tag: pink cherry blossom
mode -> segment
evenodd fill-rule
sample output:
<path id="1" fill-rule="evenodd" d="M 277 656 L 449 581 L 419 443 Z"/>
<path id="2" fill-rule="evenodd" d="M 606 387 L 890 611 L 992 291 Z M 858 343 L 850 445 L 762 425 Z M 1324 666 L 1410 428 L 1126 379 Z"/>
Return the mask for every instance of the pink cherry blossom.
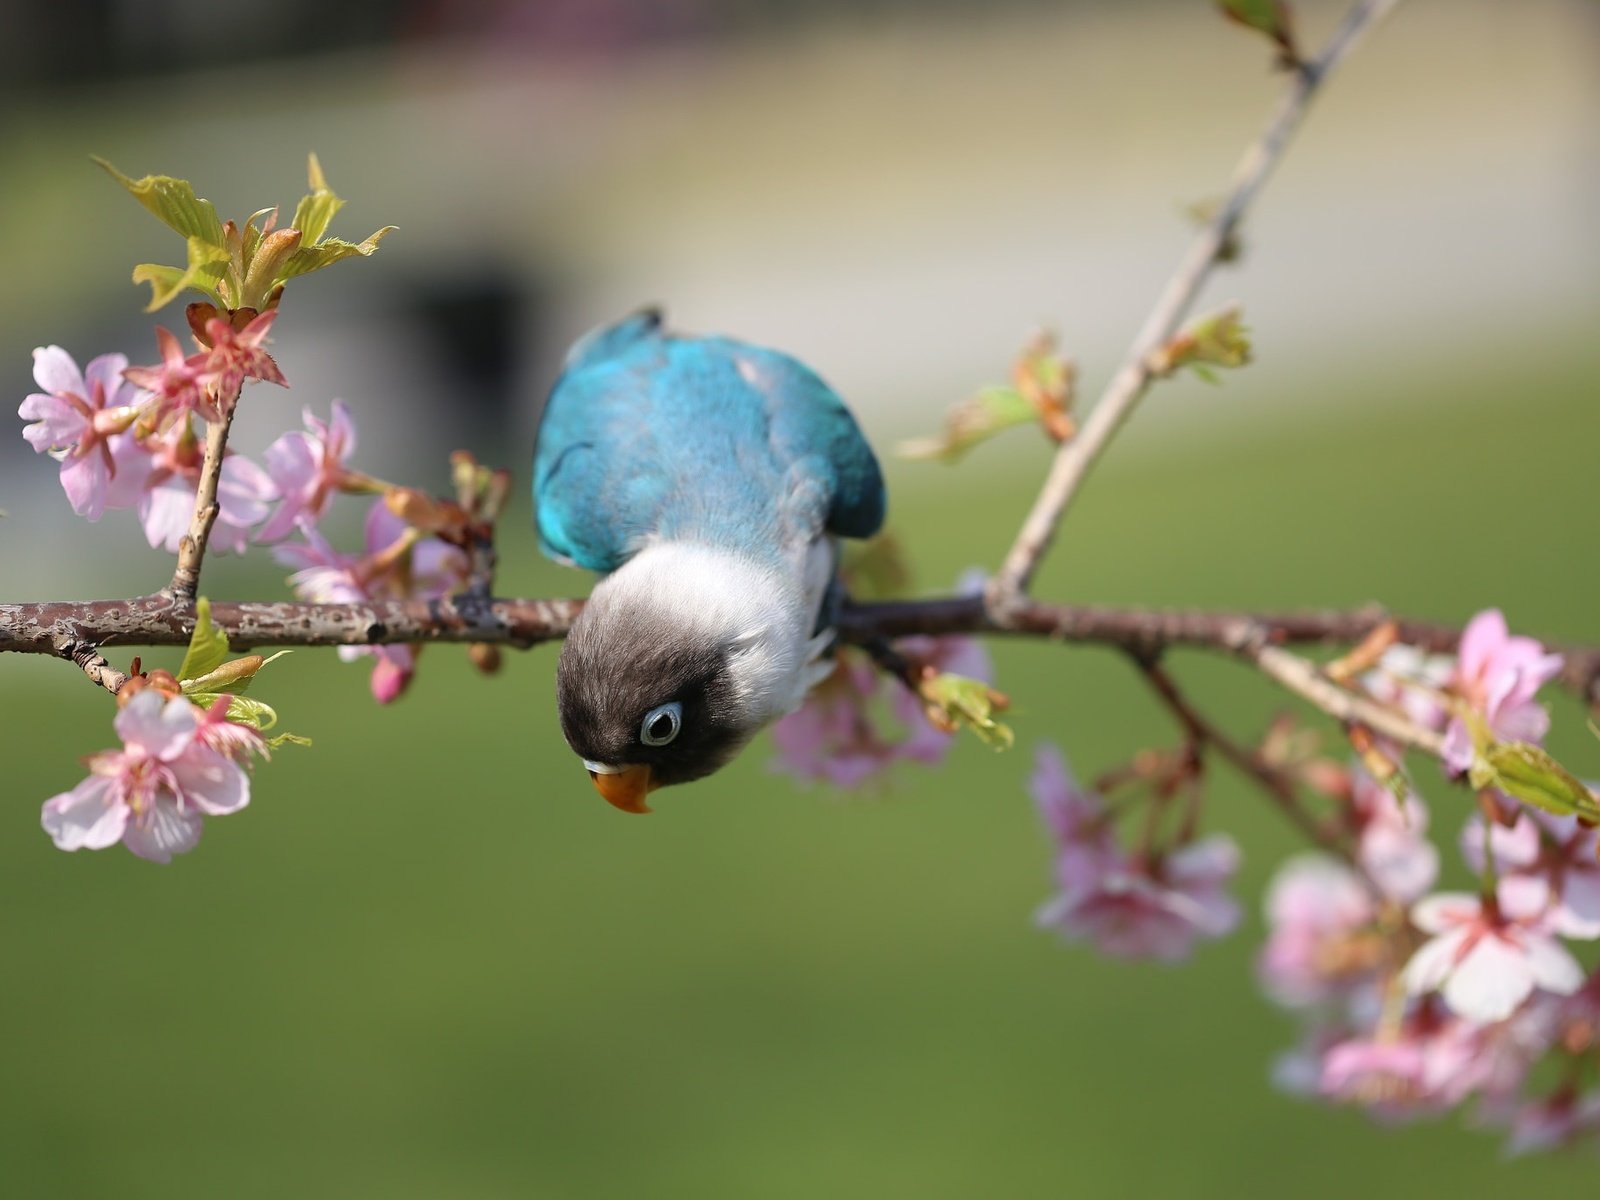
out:
<path id="1" fill-rule="evenodd" d="M 1475 871 L 1484 872 L 1486 843 L 1502 887 L 1521 911 L 1547 913 L 1554 931 L 1565 937 L 1586 940 L 1600 939 L 1600 831 L 1583 826 L 1576 818 L 1524 809 L 1510 828 L 1473 816 L 1462 831 L 1461 847 L 1464 858 Z"/>
<path id="2" fill-rule="evenodd" d="M 1600 1133 L 1600 1089 L 1581 1093 L 1571 1086 L 1564 1086 L 1542 1098 L 1522 1105 L 1508 1121 L 1509 1135 L 1505 1148 L 1508 1157 L 1572 1146 L 1584 1141 L 1593 1141 Z"/>
<path id="3" fill-rule="evenodd" d="M 1470 1021 L 1486 1023 L 1504 1020 L 1538 988 L 1565 996 L 1581 987 L 1585 973 L 1555 936 L 1547 913 L 1528 908 L 1517 892 L 1502 888 L 1489 900 L 1467 893 L 1439 893 L 1420 900 L 1412 909 L 1411 920 L 1423 932 L 1434 935 L 1416 951 L 1401 974 L 1408 992 L 1419 995 L 1438 989 L 1452 1010 Z"/>
<path id="4" fill-rule="evenodd" d="M 36 452 L 52 451 L 61 461 L 61 484 L 75 512 L 95 522 L 108 507 L 117 507 L 111 488 L 123 463 L 116 450 L 132 438 L 127 432 L 148 397 L 121 378 L 127 359 L 114 353 L 97 357 L 81 372 L 73 359 L 57 345 L 34 350 L 34 378 L 43 392 L 28 395 L 18 409 L 19 416 L 31 422 L 22 433 Z"/>
<path id="5" fill-rule="evenodd" d="M 1331 1046 L 1324 1055 L 1319 1089 L 1327 1098 L 1358 1103 L 1379 1118 L 1392 1121 L 1446 1111 L 1469 1097 L 1485 1082 L 1483 1029 L 1425 1004 L 1409 1013 L 1397 1030 L 1362 1035 Z"/>
<path id="6" fill-rule="evenodd" d="M 333 401 L 331 421 L 325 423 L 315 417 L 309 407 L 302 412 L 307 431 L 294 431 L 280 436 L 264 453 L 264 463 L 281 498 L 278 509 L 256 535 L 259 541 L 270 542 L 280 540 L 301 523 L 315 523 L 324 515 L 333 494 L 355 476 L 344 465 L 356 446 L 356 429 L 348 409 L 341 401 Z"/>
<path id="7" fill-rule="evenodd" d="M 1262 986 L 1274 1000 L 1288 1007 L 1307 1007 L 1347 997 L 1352 989 L 1373 981 L 1381 943 L 1371 928 L 1378 911 L 1373 896 L 1361 879 L 1345 865 L 1323 854 L 1304 854 L 1288 860 L 1278 871 L 1268 889 L 1265 909 L 1270 934 L 1257 963 Z"/>
<path id="8" fill-rule="evenodd" d="M 229 321 L 221 317 L 213 317 L 205 323 L 205 337 L 212 344 L 189 361 L 210 384 L 214 395 L 224 402 L 230 402 L 239 392 L 245 380 L 253 379 L 288 387 L 275 361 L 263 346 L 279 310 L 274 308 L 260 313 L 241 329 L 236 330 Z"/>
<path id="9" fill-rule="evenodd" d="M 341 603 L 397 598 L 440 598 L 463 586 L 469 574 L 465 552 L 434 537 L 421 537 L 388 509 L 380 497 L 369 511 L 365 529 L 366 553 L 356 557 L 336 551 L 312 524 L 301 524 L 302 542 L 277 545 L 272 552 L 281 563 L 297 569 L 289 581 L 298 596 L 311 601 Z M 376 659 L 370 682 L 372 694 L 379 703 L 389 703 L 402 694 L 416 672 L 417 648 L 410 645 L 342 646 L 338 653 L 346 662 L 369 656 Z"/>
<path id="10" fill-rule="evenodd" d="M 956 736 L 933 725 L 926 717 L 922 700 L 903 684 L 876 673 L 870 663 L 847 652 L 839 655 L 834 672 L 812 688 L 801 707 L 774 723 L 772 734 L 777 753 L 772 769 L 806 780 L 823 781 L 841 788 L 854 788 L 883 775 L 899 760 L 935 765 L 943 761 Z M 993 682 L 993 667 L 986 650 L 977 639 L 959 635 L 906 637 L 894 645 L 910 661 L 938 672 Z M 983 588 L 983 573 L 969 570 L 957 583 L 958 594 L 973 594 Z M 885 706 L 899 730 L 879 717 Z M 884 688 L 889 689 L 887 703 L 881 703 Z"/>
<path id="11" fill-rule="evenodd" d="M 826 782 L 840 788 L 854 788 L 885 771 L 901 757 L 900 745 L 880 728 L 871 706 L 878 692 L 879 678 L 871 663 L 854 655 L 840 654 L 832 674 L 811 689 L 801 707 L 777 721 L 772 728 L 772 738 L 777 754 L 773 768 L 803 780 Z"/>
<path id="12" fill-rule="evenodd" d="M 196 706 L 198 714 L 196 737 L 200 743 L 237 763 L 246 764 L 255 756 L 269 757 L 266 740 L 256 727 L 228 718 L 235 699 L 232 695 L 223 694 L 207 708 Z"/>
<path id="13" fill-rule="evenodd" d="M 158 418 L 195 411 L 210 421 L 218 417 L 215 406 L 205 389 L 206 380 L 198 357 L 186 357 L 178 338 L 164 327 L 157 327 L 156 334 L 163 361 L 160 365 L 127 367 L 123 372 L 124 378 L 152 394 L 152 413 Z"/>
<path id="14" fill-rule="evenodd" d="M 120 841 L 136 855 L 161 863 L 193 848 L 199 839 L 203 815 L 224 815 L 244 807 L 249 801 L 249 778 L 233 759 L 199 738 L 200 719 L 195 706 L 183 697 L 167 698 L 152 688 L 135 695 L 118 714 L 113 725 L 124 744 L 121 749 L 100 752 L 89 759 L 90 775 L 72 790 L 53 797 L 43 805 L 42 824 L 61 850 L 102 849 Z"/>
<path id="15" fill-rule="evenodd" d="M 364 529 L 369 568 L 366 585 L 375 595 L 386 598 L 436 599 L 451 594 L 464 586 L 470 572 L 465 551 L 436 537 L 421 537 L 379 497 L 369 507 Z M 410 547 L 403 553 L 396 553 L 403 543 Z"/>
<path id="16" fill-rule="evenodd" d="M 416 669 L 416 647 L 408 645 L 385 645 L 372 648 L 372 655 L 376 659 L 369 680 L 369 687 L 374 700 L 380 704 L 388 704 L 399 698 L 410 684 Z"/>
<path id="17" fill-rule="evenodd" d="M 152 436 L 145 444 L 150 452 L 150 469 L 136 506 L 149 544 L 176 554 L 182 537 L 187 533 L 195 505 L 201 466 L 201 448 L 185 416 L 163 432 Z M 246 457 L 231 452 L 224 458 L 217 486 L 218 515 L 208 544 L 218 552 L 242 553 L 247 548 L 250 530 L 266 518 L 277 493 L 268 474 Z"/>
<path id="18" fill-rule="evenodd" d="M 301 527 L 303 542 L 282 544 L 273 548 L 272 554 L 281 564 L 296 569 L 287 582 L 299 598 L 316 603 L 351 603 L 371 598 L 357 572 L 360 562 L 359 556 L 347 555 L 335 550 L 315 527 Z M 342 647 L 353 650 L 359 647 Z"/>
<path id="19" fill-rule="evenodd" d="M 1236 927 L 1240 915 L 1238 906 L 1223 890 L 1240 862 L 1237 847 L 1226 835 L 1214 835 L 1155 859 L 1120 856 L 1104 865 L 1097 878 L 1066 888 L 1040 908 L 1035 919 L 1040 926 L 1053 928 L 1068 939 L 1088 940 L 1103 952 L 1120 957 L 1147 957 L 1174 963 L 1188 957 L 1197 939 L 1222 937 Z"/>
<path id="20" fill-rule="evenodd" d="M 1559 673 L 1564 662 L 1560 654 L 1548 654 L 1536 639 L 1510 636 L 1502 612 L 1492 609 L 1480 613 L 1465 627 L 1460 644 L 1457 668 L 1450 684 L 1457 694 L 1487 725 L 1490 731 L 1501 740 L 1540 743 L 1549 729 L 1548 712 L 1533 699 L 1540 688 Z M 1454 717 L 1447 727 L 1443 760 L 1449 769 L 1459 774 L 1470 767 L 1475 753 L 1471 727 L 1460 717 Z"/>
<path id="21" fill-rule="evenodd" d="M 1438 849 L 1427 839 L 1428 809 L 1415 794 L 1408 794 L 1404 802 L 1360 768 L 1352 770 L 1352 807 L 1358 830 L 1356 857 L 1362 868 L 1386 896 L 1403 904 L 1410 904 L 1427 892 L 1437 878 L 1439 860 Z"/>
<path id="22" fill-rule="evenodd" d="M 1044 742 L 1036 749 L 1035 766 L 1028 785 L 1041 818 L 1055 843 L 1055 878 L 1062 897 L 1078 897 L 1094 889 L 1108 873 L 1127 869 L 1126 857 L 1116 845 L 1104 800 L 1097 792 L 1080 787 L 1058 747 Z"/>

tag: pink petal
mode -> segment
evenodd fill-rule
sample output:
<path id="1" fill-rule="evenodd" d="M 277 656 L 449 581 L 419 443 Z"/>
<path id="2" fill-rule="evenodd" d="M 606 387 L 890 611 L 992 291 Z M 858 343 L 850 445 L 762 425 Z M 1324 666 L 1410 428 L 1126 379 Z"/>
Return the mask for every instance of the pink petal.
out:
<path id="1" fill-rule="evenodd" d="M 196 495 L 194 487 L 179 477 L 173 477 L 146 491 L 139 502 L 139 515 L 150 547 L 162 547 L 171 553 L 177 553 L 182 536 L 187 532 L 194 506 Z"/>
<path id="2" fill-rule="evenodd" d="M 389 704 L 401 695 L 409 684 L 414 670 L 413 663 L 399 656 L 382 653 L 387 650 L 406 650 L 410 647 L 381 647 L 370 678 L 370 689 L 375 700 L 380 704 Z"/>
<path id="3" fill-rule="evenodd" d="M 137 695 L 117 714 L 113 727 L 127 746 L 159 761 L 169 762 L 181 754 L 194 738 L 197 722 L 193 704 L 181 697 L 175 697 L 168 701 L 158 692 L 146 689 Z"/>
<path id="4" fill-rule="evenodd" d="M 1502 912 L 1512 920 L 1529 922 L 1536 921 L 1550 908 L 1553 900 L 1549 878 L 1541 874 L 1511 874 L 1502 877 L 1497 884 L 1497 896 Z"/>
<path id="5" fill-rule="evenodd" d="M 34 379 L 44 391 L 58 395 L 70 394 L 88 400 L 88 389 L 74 359 L 61 348 L 53 345 L 34 349 Z"/>
<path id="6" fill-rule="evenodd" d="M 1341 863 L 1323 854 L 1307 853 L 1292 857 L 1280 867 L 1269 886 L 1265 902 L 1267 922 L 1273 927 L 1294 926 L 1322 929 L 1355 928 L 1372 918 L 1372 904 L 1358 877 Z"/>
<path id="7" fill-rule="evenodd" d="M 53 448 L 75 447 L 89 428 L 89 423 L 78 409 L 53 395 L 35 393 L 27 396 L 19 406 L 18 415 L 25 420 L 35 422 L 23 428 L 23 436 L 37 453 Z"/>
<path id="8" fill-rule="evenodd" d="M 294 531 L 297 517 L 306 510 L 317 476 L 317 465 L 307 437 L 304 433 L 290 433 L 282 436 L 266 449 L 264 456 L 267 471 L 282 500 L 273 517 L 256 533 L 257 541 L 276 542 Z"/>
<path id="9" fill-rule="evenodd" d="M 111 408 L 118 407 L 132 402 L 135 389 L 122 378 L 122 372 L 129 366 L 127 356 L 117 353 L 101 355 L 90 361 L 83 373 L 89 393 L 85 398 L 92 400 L 92 394 L 97 384 L 101 391 L 102 407 Z"/>
<path id="10" fill-rule="evenodd" d="M 1456 775 L 1466 772 L 1470 767 L 1475 756 L 1475 745 L 1465 722 L 1458 718 L 1452 718 L 1447 725 L 1441 759 L 1448 771 Z"/>
<path id="11" fill-rule="evenodd" d="M 327 439 L 326 439 L 336 461 L 342 463 L 352 455 L 357 446 L 357 430 L 352 416 L 347 406 L 340 399 L 332 401 L 332 417 Z"/>
<path id="12" fill-rule="evenodd" d="M 1457 928 L 1429 940 L 1415 952 L 1402 971 L 1401 980 L 1407 992 L 1418 995 L 1435 990 L 1450 976 L 1455 967 L 1458 953 L 1470 934 L 1466 928 Z"/>
<path id="13" fill-rule="evenodd" d="M 1049 743 L 1040 743 L 1035 752 L 1035 766 L 1028 785 L 1041 817 L 1058 837 L 1069 837 L 1078 824 L 1081 813 L 1078 806 L 1073 803 L 1077 790 L 1064 757 L 1058 747 Z"/>
<path id="14" fill-rule="evenodd" d="M 223 463 L 218 482 L 218 500 L 221 517 L 230 524 L 241 527 L 253 526 L 266 518 L 271 503 L 278 498 L 278 492 L 269 475 L 258 465 L 241 455 L 229 455 Z"/>
<path id="15" fill-rule="evenodd" d="M 185 802 L 210 815 L 224 815 L 245 807 L 249 801 L 249 779 L 245 772 L 231 759 L 211 748 L 195 743 L 169 767 Z"/>
<path id="16" fill-rule="evenodd" d="M 1474 921 L 1480 916 L 1481 905 L 1478 897 L 1469 893 L 1443 892 L 1425 898 L 1414 905 L 1411 911 L 1411 920 L 1424 932 L 1439 934 Z"/>
<path id="17" fill-rule="evenodd" d="M 1539 935 L 1531 935 L 1524 938 L 1524 960 L 1533 983 L 1546 991 L 1563 996 L 1575 994 L 1584 984 L 1585 972 L 1568 950 L 1556 939 Z"/>
<path id="18" fill-rule="evenodd" d="M 1230 933 L 1237 927 L 1242 915 L 1240 907 L 1231 897 L 1220 891 L 1205 891 L 1185 897 L 1191 904 L 1185 915 L 1198 931 L 1210 937 L 1222 937 Z"/>
<path id="19" fill-rule="evenodd" d="M 108 482 L 104 499 L 106 509 L 130 509 L 136 506 L 154 469 L 149 449 L 130 433 L 112 435 L 109 441 L 115 470 Z"/>
<path id="20" fill-rule="evenodd" d="M 1489 935 L 1481 938 L 1457 965 L 1443 985 L 1442 994 L 1452 1010 L 1464 1018 L 1480 1023 L 1489 1023 L 1506 1019 L 1532 992 L 1535 981 L 1529 956 L 1497 936 Z M 1573 986 L 1574 990 L 1583 982 L 1580 971 Z"/>
<path id="21" fill-rule="evenodd" d="M 135 854 L 150 861 L 167 864 L 174 855 L 188 852 L 198 843 L 203 821 L 198 813 L 180 811 L 175 800 L 168 794 L 163 793 L 141 814 L 128 823 L 123 836 L 124 845 Z"/>
<path id="22" fill-rule="evenodd" d="M 99 450 L 92 450 L 89 454 L 79 457 L 70 457 L 61 464 L 60 481 L 74 512 L 92 522 L 98 521 L 104 512 L 109 477 L 104 459 Z"/>
<path id="23" fill-rule="evenodd" d="M 1460 674 L 1468 679 L 1476 678 L 1495 653 L 1504 645 L 1508 638 L 1508 630 L 1503 614 L 1497 609 L 1489 609 L 1478 614 L 1465 626 L 1458 650 Z"/>
<path id="24" fill-rule="evenodd" d="M 367 554 L 374 554 L 390 546 L 405 533 L 407 526 L 403 520 L 389 509 L 383 498 L 378 496 L 369 510 L 365 523 L 365 546 Z"/>
<path id="25" fill-rule="evenodd" d="M 1542 742 L 1550 728 L 1550 718 L 1546 708 L 1532 700 L 1501 707 L 1493 714 L 1492 727 L 1494 732 L 1501 740 L 1526 742 L 1537 744 Z"/>
<path id="26" fill-rule="evenodd" d="M 1176 886 L 1203 881 L 1219 881 L 1230 877 L 1238 868 L 1240 861 L 1240 850 L 1231 838 L 1223 834 L 1215 834 L 1189 845 L 1167 859 L 1167 878 Z"/>
<path id="27" fill-rule="evenodd" d="M 1437 877 L 1439 862 L 1438 850 L 1430 841 L 1398 826 L 1373 824 L 1363 833 L 1358 848 L 1358 856 L 1362 865 L 1385 895 L 1403 904 L 1414 902 L 1431 888 Z"/>
<path id="28" fill-rule="evenodd" d="M 41 824 L 59 849 L 72 851 L 82 848 L 103 849 L 115 843 L 123 836 L 128 810 L 125 804 L 113 802 L 108 794 L 112 780 L 104 776 L 89 776 L 69 792 L 60 794 L 43 803 Z"/>
<path id="29" fill-rule="evenodd" d="M 1490 824 L 1488 836 L 1489 850 L 1501 872 L 1524 870 L 1539 859 L 1541 838 L 1539 826 L 1528 812 L 1524 811 L 1509 829 L 1497 823 Z M 1463 857 L 1474 872 L 1481 873 L 1484 869 L 1484 819 L 1476 814 L 1464 826 L 1460 840 L 1460 846 Z"/>
<path id="30" fill-rule="evenodd" d="M 1554 914 L 1558 931 L 1565 937 L 1587 940 L 1600 938 L 1600 871 L 1586 865 L 1582 870 L 1569 870 L 1565 877 L 1559 906 Z"/>

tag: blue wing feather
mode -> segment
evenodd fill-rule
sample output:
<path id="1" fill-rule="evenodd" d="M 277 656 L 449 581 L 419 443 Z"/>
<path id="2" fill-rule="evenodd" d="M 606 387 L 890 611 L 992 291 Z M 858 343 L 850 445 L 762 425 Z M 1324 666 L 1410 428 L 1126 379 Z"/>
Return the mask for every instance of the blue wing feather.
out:
<path id="1" fill-rule="evenodd" d="M 574 346 L 546 404 L 535 450 L 533 492 L 541 545 L 550 556 L 599 572 L 612 571 L 652 538 L 687 538 L 775 554 L 795 537 L 814 538 L 824 532 L 853 537 L 868 537 L 882 525 L 887 498 L 876 458 L 843 402 L 817 375 L 785 354 L 724 338 L 677 337 L 663 331 L 659 314 L 646 311 L 590 334 Z"/>

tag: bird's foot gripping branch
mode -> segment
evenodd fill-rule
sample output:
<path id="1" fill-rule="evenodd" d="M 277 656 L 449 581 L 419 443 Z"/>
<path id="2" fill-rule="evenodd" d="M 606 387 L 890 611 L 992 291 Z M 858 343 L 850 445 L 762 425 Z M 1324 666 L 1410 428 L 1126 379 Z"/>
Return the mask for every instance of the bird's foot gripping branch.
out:
<path id="1" fill-rule="evenodd" d="M 773 685 L 763 721 L 805 696 L 772 730 L 780 770 L 845 789 L 872 786 L 904 760 L 936 765 L 963 724 L 1000 749 L 1014 741 L 980 636 L 1096 644 L 1118 650 L 1172 718 L 1177 737 L 1081 784 L 1049 741 L 1035 740 L 1030 786 L 1055 859 L 1055 894 L 1038 909 L 1038 924 L 1117 956 L 1178 960 L 1241 923 L 1233 879 L 1241 854 L 1206 802 L 1218 764 L 1249 779 L 1308 846 L 1280 868 L 1266 895 L 1268 934 L 1258 965 L 1267 996 L 1304 1017 L 1305 1036 L 1278 1072 L 1286 1088 L 1392 1117 L 1424 1115 L 1471 1103 L 1521 1151 L 1574 1142 L 1600 1127 L 1600 976 L 1589 948 L 1600 936 L 1599 806 L 1591 787 L 1543 748 L 1550 720 L 1539 696 L 1555 684 L 1596 705 L 1600 651 L 1515 636 L 1494 608 L 1457 629 L 1364 610 L 1272 614 L 1068 606 L 1033 599 L 1029 585 L 1072 500 L 1124 421 L 1151 387 L 1187 368 L 1208 376 L 1250 360 L 1237 308 L 1190 318 L 1201 283 L 1239 252 L 1238 225 L 1323 81 L 1393 0 L 1362 0 L 1318 56 L 1302 54 L 1283 5 L 1224 0 L 1225 14 L 1265 34 L 1288 81 L 1283 102 L 1247 153 L 1103 393 L 1081 422 L 1073 412 L 1076 370 L 1045 341 L 1029 345 L 1008 380 L 958 407 L 943 434 L 910 447 L 912 455 L 951 461 L 1005 428 L 1038 427 L 1057 447 L 1050 474 L 999 570 L 939 599 L 893 599 L 903 579 L 885 542 L 845 565 L 851 600 L 833 601 L 831 554 L 774 558 L 795 575 L 784 603 L 799 640 L 740 632 L 729 650 L 738 681 Z M 280 436 L 257 465 L 228 447 L 232 418 L 250 383 L 285 384 L 267 341 L 287 334 L 281 301 L 301 275 L 375 252 L 386 228 L 357 244 L 326 235 L 341 203 L 312 159 L 309 191 L 282 226 L 273 208 L 227 223 L 181 179 L 111 175 L 182 239 L 181 264 L 135 267 L 155 310 L 190 291 L 186 337 L 158 329 L 159 361 L 139 367 L 112 353 L 79 365 L 54 345 L 35 352 L 37 391 L 22 402 L 23 436 L 56 460 L 68 503 L 91 521 L 114 509 L 134 512 L 151 547 L 175 556 L 171 579 L 156 591 L 119 600 L 0 604 L 0 649 L 60 656 L 104 690 L 118 745 L 90 756 L 88 777 L 43 803 L 43 828 L 62 849 L 125 847 L 157 862 L 194 848 L 204 820 L 246 807 L 254 764 L 303 738 L 278 732 L 269 680 L 293 665 L 235 648 L 328 647 L 369 665 L 373 698 L 389 704 L 410 686 L 427 642 L 464 644 L 481 670 L 495 671 L 501 650 L 562 638 L 581 620 L 583 601 L 494 597 L 494 534 L 509 476 L 454 455 L 447 497 L 390 483 L 356 466 L 356 422 L 339 402 Z M 581 344 L 580 362 L 635 353 L 646 378 L 661 355 L 696 354 L 760 402 L 790 403 L 796 379 L 840 431 L 836 396 L 790 358 L 722 339 L 675 339 L 641 316 Z M 1284 715 L 1251 740 L 1233 735 L 1179 684 L 1170 660 L 1196 648 L 1229 659 L 1293 696 L 1322 727 Z M 783 474 L 782 527 L 858 537 L 881 519 L 881 496 L 848 491 L 877 470 L 863 442 L 844 479 Z M 265 547 L 287 568 L 295 600 L 200 599 L 205 554 Z M 681 695 L 645 698 L 622 732 L 652 753 L 685 736 L 727 662 L 695 660 Z M 336 549 L 318 525 L 340 494 L 368 503 L 363 545 Z M 673 761 L 660 755 L 599 782 L 634 810 Z M 1475 888 L 1437 891 L 1442 856 L 1429 826 L 1455 831 Z M 107 657 L 123 646 L 188 647 L 171 671 Z M 546 543 L 581 562 L 583 537 L 543 521 Z M 709 771 L 743 741 L 702 750 Z M 1030 697 L 1029 727 L 1048 722 L 1043 697 Z M 584 753 L 598 776 L 616 765 Z M 822 615 L 836 642 L 812 635 Z"/>

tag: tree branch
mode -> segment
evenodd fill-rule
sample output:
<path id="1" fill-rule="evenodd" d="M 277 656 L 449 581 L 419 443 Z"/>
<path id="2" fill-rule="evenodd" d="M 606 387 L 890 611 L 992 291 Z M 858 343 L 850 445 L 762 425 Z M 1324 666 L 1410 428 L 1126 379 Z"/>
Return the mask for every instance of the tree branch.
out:
<path id="1" fill-rule="evenodd" d="M 180 541 L 176 569 L 167 590 L 181 602 L 192 603 L 198 593 L 201 568 L 209 537 L 219 512 L 217 493 L 228 438 L 237 401 L 237 392 L 233 399 L 219 405 L 219 419 L 208 423 L 194 509 L 188 531 Z"/>
<path id="2" fill-rule="evenodd" d="M 1227 197 L 1218 212 L 1195 239 L 1136 336 L 1122 364 L 1076 436 L 1060 447 L 1039 495 L 990 589 L 992 598 L 1000 605 L 1016 602 L 1027 591 L 1038 566 L 1054 538 L 1058 525 L 1091 469 L 1147 389 L 1153 377 L 1151 357 L 1175 335 L 1242 216 L 1282 156 L 1318 88 L 1369 27 L 1393 7 L 1397 0 L 1365 0 L 1353 7 L 1318 59 L 1295 66 L 1291 86 L 1261 137 L 1249 147 L 1236 168 Z"/>
<path id="3" fill-rule="evenodd" d="M 1122 608 L 1027 601 L 1003 611 L 992 610 L 982 596 L 953 596 L 919 600 L 844 605 L 836 624 L 842 641 L 858 645 L 917 634 L 996 634 L 1111 647 L 1151 657 L 1170 647 L 1204 648 L 1241 656 L 1293 690 L 1301 689 L 1300 672 L 1267 651 L 1286 646 L 1332 646 L 1356 644 L 1391 617 L 1381 608 L 1271 613 L 1224 610 Z M 494 599 L 467 594 L 436 600 L 397 600 L 344 604 L 214 601 L 211 614 L 234 648 L 480 642 L 526 647 L 563 638 L 583 603 L 581 599 Z M 99 648 L 116 645 L 165 646 L 186 644 L 194 626 L 193 607 L 161 593 L 136 598 L 77 602 L 0 604 L 0 651 L 63 655 L 62 645 Z M 1600 647 L 1555 645 L 1567 660 L 1560 681 L 1587 703 L 1600 704 Z M 1397 640 L 1430 653 L 1453 653 L 1460 641 L 1460 626 L 1399 618 Z"/>

